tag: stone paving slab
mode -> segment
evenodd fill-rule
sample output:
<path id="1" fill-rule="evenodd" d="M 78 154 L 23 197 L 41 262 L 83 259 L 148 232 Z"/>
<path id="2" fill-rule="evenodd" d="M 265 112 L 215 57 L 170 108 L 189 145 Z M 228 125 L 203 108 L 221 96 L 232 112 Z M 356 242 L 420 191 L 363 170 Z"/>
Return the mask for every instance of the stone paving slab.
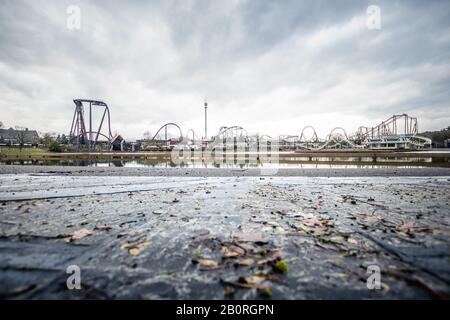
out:
<path id="1" fill-rule="evenodd" d="M 450 177 L 212 177 L 125 177 L 6 174 L 0 176 L 0 297 L 8 299 L 224 299 L 323 299 L 444 298 L 450 296 Z M 68 290 L 66 267 L 77 264 L 81 270 L 82 290 Z M 368 290 L 367 285 L 367 266 L 380 267 L 382 284 L 381 290 Z"/>

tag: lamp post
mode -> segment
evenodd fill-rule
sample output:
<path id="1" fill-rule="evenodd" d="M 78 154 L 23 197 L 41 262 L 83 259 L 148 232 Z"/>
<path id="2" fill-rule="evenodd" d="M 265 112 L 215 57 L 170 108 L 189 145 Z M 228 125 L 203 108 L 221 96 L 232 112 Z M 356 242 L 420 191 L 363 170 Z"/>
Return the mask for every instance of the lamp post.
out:
<path id="1" fill-rule="evenodd" d="M 206 144 L 208 139 L 207 130 L 207 109 L 208 105 L 207 101 L 204 102 L 205 114 L 205 134 L 204 139 L 206 142 Z"/>

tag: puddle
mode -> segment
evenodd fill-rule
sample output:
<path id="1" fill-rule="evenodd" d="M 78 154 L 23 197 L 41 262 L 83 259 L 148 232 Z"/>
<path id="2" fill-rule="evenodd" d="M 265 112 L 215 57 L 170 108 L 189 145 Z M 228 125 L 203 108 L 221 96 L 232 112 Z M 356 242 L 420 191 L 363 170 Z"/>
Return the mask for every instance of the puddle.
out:
<path id="1" fill-rule="evenodd" d="M 436 162 L 429 158 L 377 158 L 375 162 L 370 158 L 341 158 L 321 157 L 323 158 L 299 159 L 283 159 L 279 161 L 269 162 L 251 162 L 241 159 L 228 160 L 225 162 L 206 162 L 198 160 L 185 161 L 178 163 L 165 159 L 147 159 L 119 160 L 36 160 L 38 159 L 0 161 L 0 165 L 49 166 L 88 167 L 106 167 L 145 168 L 217 168 L 234 169 L 267 168 L 302 169 L 341 168 L 355 169 L 362 168 L 387 168 L 391 167 L 402 168 L 450 167 L 450 162 Z"/>

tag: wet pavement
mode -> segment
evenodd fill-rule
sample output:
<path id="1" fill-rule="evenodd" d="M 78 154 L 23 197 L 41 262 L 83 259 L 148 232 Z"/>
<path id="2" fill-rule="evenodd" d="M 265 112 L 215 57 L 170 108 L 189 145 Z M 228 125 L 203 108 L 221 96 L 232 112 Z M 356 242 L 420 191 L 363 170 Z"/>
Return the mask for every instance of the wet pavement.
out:
<path id="1" fill-rule="evenodd" d="M 337 167 L 330 165 L 327 169 L 318 164 L 316 169 L 309 166 L 301 166 L 288 168 L 281 166 L 269 166 L 250 168 L 239 168 L 231 163 L 229 168 L 224 167 L 216 168 L 211 165 L 206 164 L 204 168 L 193 168 L 171 167 L 164 168 L 138 167 L 90 167 L 50 165 L 46 166 L 28 165 L 0 165 L 0 174 L 33 174 L 79 176 L 157 176 L 172 177 L 176 176 L 181 177 L 214 177 L 247 176 L 255 177 L 264 176 L 290 176 L 297 177 L 301 176 L 314 177 L 368 177 L 381 176 L 385 177 L 398 176 L 428 177 L 433 176 L 450 176 L 450 168 L 446 167 L 430 167 L 426 168 L 402 166 L 385 167 L 381 166 L 368 167 L 367 165 L 361 166 L 356 166 L 351 162 L 346 166 Z"/>
<path id="2" fill-rule="evenodd" d="M 450 177 L 162 177 L 67 176 L 63 175 L 5 174 L 0 176 L 0 297 L 8 299 L 168 299 L 322 299 L 447 298 L 450 294 Z M 81 290 L 68 290 L 66 267 L 77 264 L 81 270 Z M 381 290 L 368 290 L 367 283 L 369 265 L 379 267 L 381 274 Z"/>

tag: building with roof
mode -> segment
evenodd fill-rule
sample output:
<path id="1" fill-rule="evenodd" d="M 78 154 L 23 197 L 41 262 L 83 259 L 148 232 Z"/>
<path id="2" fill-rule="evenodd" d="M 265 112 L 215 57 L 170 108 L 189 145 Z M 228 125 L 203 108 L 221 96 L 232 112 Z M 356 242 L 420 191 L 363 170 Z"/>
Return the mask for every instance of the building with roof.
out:
<path id="1" fill-rule="evenodd" d="M 7 129 L 0 129 L 0 145 L 7 145 L 30 146 L 38 144 L 39 140 L 39 136 L 36 130 L 30 130 L 27 128 L 23 130 L 18 130 L 11 128 Z"/>

